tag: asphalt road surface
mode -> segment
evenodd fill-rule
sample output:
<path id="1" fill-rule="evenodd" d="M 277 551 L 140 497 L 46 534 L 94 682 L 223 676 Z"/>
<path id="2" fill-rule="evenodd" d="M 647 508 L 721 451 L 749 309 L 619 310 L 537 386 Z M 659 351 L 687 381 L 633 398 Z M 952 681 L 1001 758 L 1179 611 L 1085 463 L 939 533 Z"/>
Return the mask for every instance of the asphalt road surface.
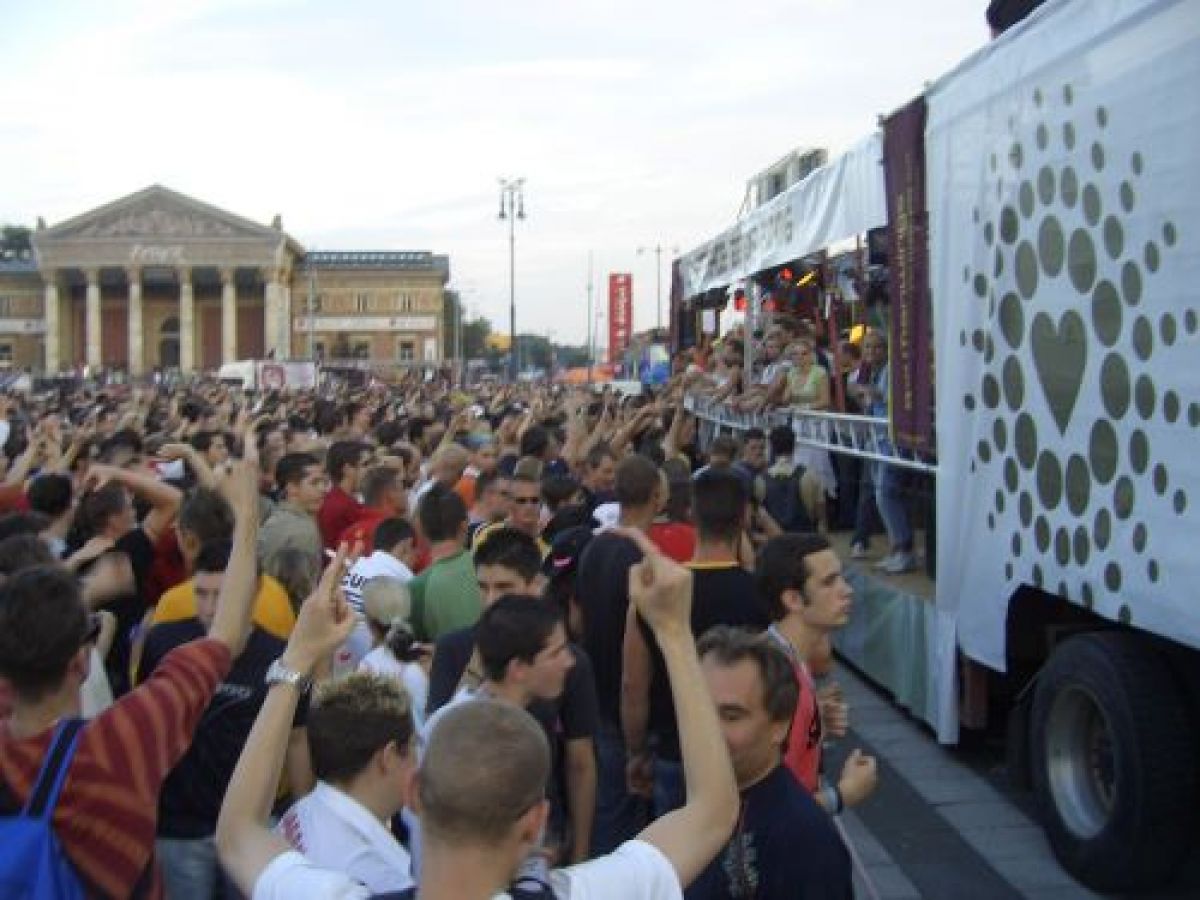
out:
<path id="1" fill-rule="evenodd" d="M 856 809 L 843 814 L 840 822 L 861 865 L 856 867 L 856 895 L 861 900 L 964 900 L 1020 900 L 1077 900 L 1102 897 L 1077 883 L 1057 862 L 1032 814 L 1032 796 L 1006 781 L 1000 744 L 963 750 L 941 747 L 928 729 L 911 718 L 846 666 L 839 665 L 834 677 L 841 684 L 850 707 L 851 732 L 829 749 L 827 772 L 838 772 L 843 755 L 856 746 L 878 757 L 881 782 L 874 795 Z M 1159 900 L 1200 897 L 1200 852 L 1195 852 L 1178 881 L 1167 891 L 1138 895 Z"/>

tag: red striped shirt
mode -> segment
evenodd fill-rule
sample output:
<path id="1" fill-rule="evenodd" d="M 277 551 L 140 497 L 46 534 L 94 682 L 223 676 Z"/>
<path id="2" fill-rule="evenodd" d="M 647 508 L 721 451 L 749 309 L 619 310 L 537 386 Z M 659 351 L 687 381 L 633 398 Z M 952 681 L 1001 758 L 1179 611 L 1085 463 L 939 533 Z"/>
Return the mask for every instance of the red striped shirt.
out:
<path id="1" fill-rule="evenodd" d="M 219 641 L 204 638 L 171 651 L 146 682 L 85 725 L 54 816 L 54 826 L 67 854 L 94 895 L 128 897 L 153 857 L 159 792 L 168 773 L 187 750 L 196 727 L 217 686 L 232 666 L 228 648 Z M 26 739 L 13 739 L 5 722 L 0 722 L 0 777 L 23 804 L 48 749 L 53 728 Z M 163 898 L 162 878 L 155 869 L 147 897 Z"/>

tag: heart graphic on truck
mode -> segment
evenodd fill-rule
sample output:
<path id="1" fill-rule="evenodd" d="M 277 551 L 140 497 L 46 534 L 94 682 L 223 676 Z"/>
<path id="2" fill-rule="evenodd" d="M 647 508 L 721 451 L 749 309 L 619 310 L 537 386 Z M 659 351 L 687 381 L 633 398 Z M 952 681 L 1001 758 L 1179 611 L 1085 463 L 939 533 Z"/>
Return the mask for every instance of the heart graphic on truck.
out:
<path id="1" fill-rule="evenodd" d="M 962 397 L 966 409 L 981 420 L 971 467 L 997 465 L 1002 475 L 986 525 L 1006 538 L 1005 574 L 1092 606 L 1099 589 L 1116 594 L 1140 566 L 1145 580 L 1154 584 L 1161 575 L 1143 505 L 1161 497 L 1178 516 L 1187 509 L 1189 497 L 1154 456 L 1151 436 L 1164 424 L 1200 427 L 1200 403 L 1186 405 L 1175 390 L 1160 390 L 1146 364 L 1157 350 L 1174 346 L 1181 334 L 1196 335 L 1196 310 L 1157 313 L 1147 301 L 1148 287 L 1181 237 L 1175 223 L 1166 220 L 1145 235 L 1146 221 L 1138 209 L 1137 185 L 1147 166 L 1143 153 L 1106 146 L 1107 108 L 1083 109 L 1071 84 L 1052 94 L 1034 89 L 1032 123 L 1010 118 L 1004 145 L 986 157 L 989 189 L 973 212 L 976 235 L 973 263 L 963 266 L 963 280 L 975 302 L 985 305 L 984 327 L 959 333 L 959 344 L 982 358 L 980 381 Z M 1131 621 L 1131 608 L 1122 605 L 1119 619 Z M 1088 409 L 1087 421 L 1077 421 L 1079 409 Z M 1067 446 L 1086 447 L 1086 452 L 1065 452 Z"/>

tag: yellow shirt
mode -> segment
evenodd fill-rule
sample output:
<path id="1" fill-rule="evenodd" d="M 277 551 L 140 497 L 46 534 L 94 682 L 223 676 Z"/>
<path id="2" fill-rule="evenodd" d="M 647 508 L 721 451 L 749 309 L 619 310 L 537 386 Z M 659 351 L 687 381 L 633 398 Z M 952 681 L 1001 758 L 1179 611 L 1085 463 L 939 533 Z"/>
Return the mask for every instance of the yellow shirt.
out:
<path id="1" fill-rule="evenodd" d="M 286 592 L 280 583 L 270 576 L 262 575 L 259 581 L 259 589 L 254 602 L 253 613 L 253 624 L 286 642 L 295 626 L 296 617 Z M 191 618 L 196 615 L 196 609 L 193 580 L 189 580 L 180 584 L 163 594 L 154 610 L 152 624 L 157 624 Z"/>

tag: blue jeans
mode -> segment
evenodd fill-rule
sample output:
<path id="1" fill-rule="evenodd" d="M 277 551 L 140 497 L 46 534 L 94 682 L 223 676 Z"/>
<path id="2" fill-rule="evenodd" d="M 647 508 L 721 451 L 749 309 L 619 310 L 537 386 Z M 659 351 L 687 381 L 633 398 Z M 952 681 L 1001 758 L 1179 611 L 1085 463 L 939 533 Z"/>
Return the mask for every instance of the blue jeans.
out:
<path id="1" fill-rule="evenodd" d="M 160 838 L 156 839 L 156 854 L 163 873 L 166 895 L 173 900 L 214 900 L 219 879 L 219 875 L 214 836 L 193 839 Z"/>
<path id="2" fill-rule="evenodd" d="M 875 464 L 862 460 L 859 482 L 857 486 L 853 536 L 851 543 L 869 547 L 871 535 L 878 532 L 879 527 L 878 518 L 875 513 L 875 494 L 872 474 Z"/>
<path id="3" fill-rule="evenodd" d="M 591 855 L 596 856 L 610 853 L 625 841 L 634 838 L 646 824 L 645 801 L 627 792 L 626 770 L 627 760 L 623 736 L 619 728 L 611 723 L 600 722 L 595 737 L 597 765 L 597 790 L 592 834 Z"/>
<path id="4" fill-rule="evenodd" d="M 905 500 L 901 487 L 902 470 L 896 466 L 881 462 L 875 462 L 873 476 L 875 484 L 875 500 L 893 552 L 912 553 L 913 537 Z"/>

